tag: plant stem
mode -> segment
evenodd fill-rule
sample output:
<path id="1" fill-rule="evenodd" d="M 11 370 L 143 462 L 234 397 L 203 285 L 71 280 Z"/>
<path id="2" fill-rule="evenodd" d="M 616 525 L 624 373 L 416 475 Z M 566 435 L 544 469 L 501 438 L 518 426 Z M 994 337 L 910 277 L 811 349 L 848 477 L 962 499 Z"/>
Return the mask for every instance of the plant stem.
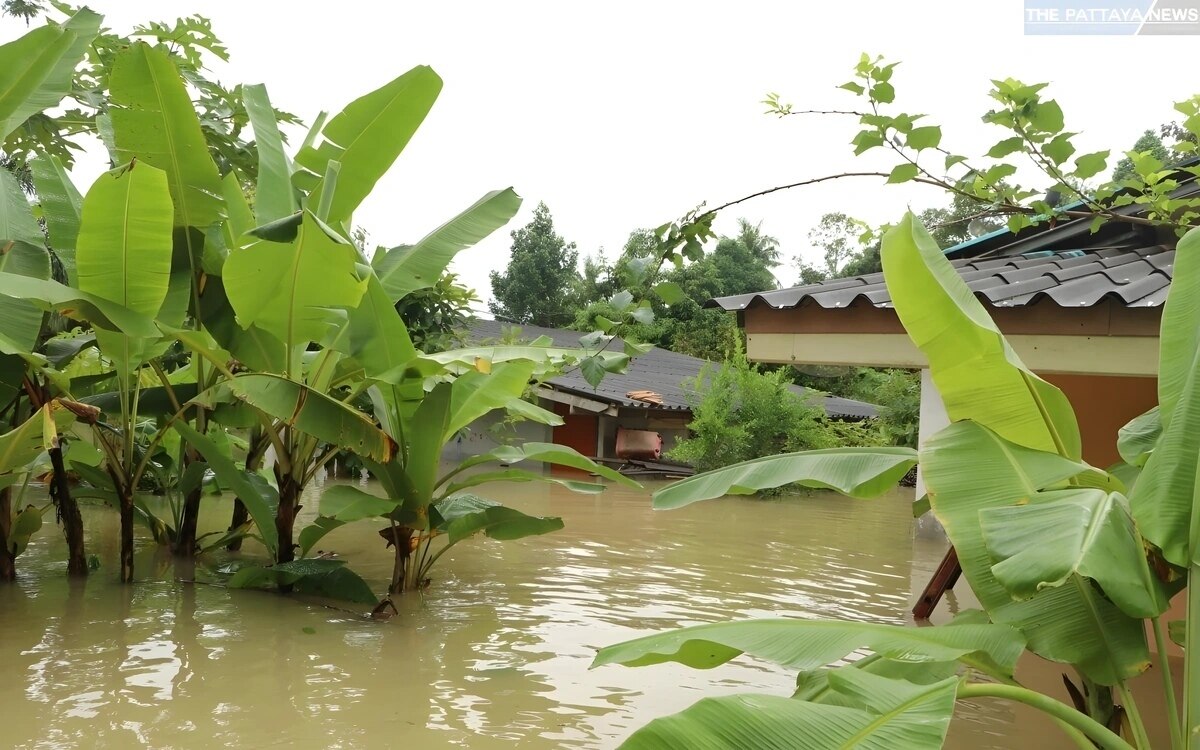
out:
<path id="1" fill-rule="evenodd" d="M 1129 718 L 1134 737 L 1138 747 L 1146 750 L 1150 750 L 1151 746 L 1145 725 L 1140 715 L 1135 699 L 1126 682 L 1122 680 L 1117 684 L 1117 688 L 1122 698 L 1126 714 Z"/>
<path id="2" fill-rule="evenodd" d="M 1008 685 L 985 683 L 967 683 L 960 687 L 957 694 L 960 699 L 966 698 L 991 697 L 1005 699 L 1026 704 L 1077 729 L 1094 741 L 1102 750 L 1136 750 L 1117 735 L 1090 717 L 1050 697 L 1029 689 Z"/>
<path id="3" fill-rule="evenodd" d="M 1167 645 L 1160 616 L 1152 618 L 1153 631 L 1157 652 L 1158 667 L 1161 674 L 1173 750 L 1184 750 L 1185 746 L 1182 733 L 1178 708 L 1168 655 L 1166 651 Z"/>

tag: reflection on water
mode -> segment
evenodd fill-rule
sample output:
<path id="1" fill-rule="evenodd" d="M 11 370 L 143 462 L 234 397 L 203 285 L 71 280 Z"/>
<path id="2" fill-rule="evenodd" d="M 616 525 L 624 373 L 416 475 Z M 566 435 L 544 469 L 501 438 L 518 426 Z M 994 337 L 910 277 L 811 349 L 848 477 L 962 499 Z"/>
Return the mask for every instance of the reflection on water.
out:
<path id="1" fill-rule="evenodd" d="M 178 572 L 146 543 L 137 560 L 140 583 L 128 589 L 115 585 L 116 515 L 102 508 L 87 511 L 89 548 L 108 564 L 83 586 L 65 581 L 61 538 L 43 532 L 19 561 L 22 578 L 16 586 L 0 586 L 0 705 L 5 707 L 0 737 L 3 747 L 292 748 L 453 747 L 474 748 L 610 748 L 650 718 L 682 709 L 703 696 L 749 690 L 787 694 L 793 677 L 786 672 L 746 658 L 707 672 L 675 666 L 587 669 L 596 647 L 673 626 L 760 616 L 824 617 L 907 624 L 910 602 L 944 551 L 944 543 L 913 537 L 908 491 L 869 504 L 821 494 L 783 500 L 729 498 L 665 513 L 651 512 L 647 494 L 614 488 L 595 498 L 524 485 L 500 486 L 484 494 L 532 513 L 563 516 L 567 529 L 545 537 L 506 543 L 467 542 L 441 560 L 430 592 L 400 601 L 400 615 L 383 624 L 334 608 L 172 578 L 211 580 L 204 570 Z M 371 523 L 341 528 L 323 539 L 380 590 L 386 586 L 391 564 Z M 1027 739 L 1006 739 L 1012 717 L 1004 708 L 980 705 L 956 721 L 950 746 L 964 748 L 1041 747 Z M 208 530 L 227 524 L 228 503 L 213 501 L 203 521 Z M 317 506 L 316 496 L 305 499 L 306 515 Z"/>

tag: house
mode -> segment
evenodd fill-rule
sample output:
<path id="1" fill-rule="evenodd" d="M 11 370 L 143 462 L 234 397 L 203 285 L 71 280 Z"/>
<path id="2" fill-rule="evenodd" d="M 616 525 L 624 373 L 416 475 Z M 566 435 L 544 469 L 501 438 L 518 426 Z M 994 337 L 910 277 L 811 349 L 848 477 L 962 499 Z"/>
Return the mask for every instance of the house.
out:
<path id="1" fill-rule="evenodd" d="M 1063 391 L 1077 412 L 1085 460 L 1105 468 L 1118 460 L 1115 438 L 1121 425 L 1157 404 L 1158 328 L 1172 273 L 1175 235 L 1153 227 L 1110 222 L 1093 235 L 1085 218 L 1049 227 L 1034 227 L 1015 235 L 1003 229 L 946 250 L 947 256 L 1028 367 Z M 779 290 L 715 299 L 708 304 L 736 312 L 747 335 L 747 357 L 760 362 L 922 368 L 921 435 L 931 435 L 949 422 L 923 356 L 905 335 L 880 273 Z"/>
<path id="2" fill-rule="evenodd" d="M 572 447 L 584 455 L 605 458 L 616 457 L 617 429 L 654 431 L 661 435 L 666 452 L 685 434 L 691 419 L 688 384 L 700 375 L 709 361 L 655 347 L 631 360 L 624 373 L 606 374 L 599 386 L 592 387 L 577 368 L 545 381 L 537 392 L 540 405 L 562 416 L 564 424 L 553 428 L 527 421 L 508 426 L 498 417 L 481 420 L 450 449 L 454 458 L 484 452 L 508 437 L 519 437 L 522 441 L 554 442 Z M 793 392 L 820 405 L 831 419 L 860 420 L 878 416 L 876 405 L 815 393 L 794 385 Z M 531 341 L 545 335 L 558 347 L 578 347 L 583 332 L 530 326 L 519 326 L 519 339 Z M 500 321 L 476 320 L 466 337 L 471 344 L 492 343 L 504 340 L 514 326 Z"/>

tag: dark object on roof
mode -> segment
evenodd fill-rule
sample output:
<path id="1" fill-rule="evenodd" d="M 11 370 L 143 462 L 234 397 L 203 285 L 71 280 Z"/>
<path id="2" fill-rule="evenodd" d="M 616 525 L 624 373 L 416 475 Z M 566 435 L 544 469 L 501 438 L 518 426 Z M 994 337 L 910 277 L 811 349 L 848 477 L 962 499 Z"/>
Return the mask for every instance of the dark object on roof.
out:
<path id="1" fill-rule="evenodd" d="M 687 382 L 698 377 L 708 361 L 655 347 L 646 353 L 633 358 L 623 373 L 606 375 L 598 387 L 594 389 L 576 369 L 547 381 L 547 385 L 558 391 L 609 403 L 616 406 L 652 410 L 689 411 Z M 830 417 L 849 419 L 872 418 L 878 416 L 878 407 L 867 403 L 822 394 L 820 402 Z M 528 341 L 547 335 L 558 347 L 578 347 L 582 332 L 533 326 L 514 326 L 520 328 L 520 338 Z M 489 320 L 476 320 L 467 337 L 472 344 L 499 342 L 514 324 Z M 661 398 L 661 405 L 631 398 L 628 394 L 639 391 L 652 391 Z M 800 386 L 791 386 L 792 391 L 802 397 L 808 397 L 808 391 Z M 621 351 L 621 345 L 618 341 L 614 350 Z"/>
<path id="2" fill-rule="evenodd" d="M 1090 237 L 1078 233 L 1077 221 L 1033 236 L 1016 239 L 1009 235 L 1009 242 L 981 249 L 978 243 L 967 243 L 947 251 L 952 263 L 977 298 L 993 307 L 1020 307 L 1045 300 L 1064 308 L 1091 307 L 1109 298 L 1126 307 L 1158 307 L 1164 304 L 1172 275 L 1175 252 L 1173 245 L 1156 244 L 1157 235 L 1141 229 L 1125 230 L 1115 237 L 1110 230 Z M 714 299 L 706 305 L 736 311 L 763 304 L 778 309 L 813 304 L 826 308 L 842 308 L 857 304 L 889 309 L 893 305 L 881 273 L 835 279 L 823 283 Z"/>

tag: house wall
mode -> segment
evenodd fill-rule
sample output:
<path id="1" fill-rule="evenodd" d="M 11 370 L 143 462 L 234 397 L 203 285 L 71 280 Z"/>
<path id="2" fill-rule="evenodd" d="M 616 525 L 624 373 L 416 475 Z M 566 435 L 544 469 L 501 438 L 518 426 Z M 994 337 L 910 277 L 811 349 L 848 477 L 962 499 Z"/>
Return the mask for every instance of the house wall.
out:
<path id="1" fill-rule="evenodd" d="M 1060 388 L 1071 402 L 1078 420 L 1082 441 L 1084 459 L 1095 467 L 1106 468 L 1119 460 L 1116 444 L 1117 431 L 1128 421 L 1157 405 L 1157 382 L 1155 378 L 1122 377 L 1055 374 L 1042 374 L 1044 379 Z"/>
<path id="2" fill-rule="evenodd" d="M 485 453 L 500 445 L 506 444 L 532 442 L 552 442 L 551 427 L 533 422 L 523 421 L 508 425 L 500 426 L 506 415 L 502 412 L 494 412 L 472 423 L 464 434 L 449 443 L 443 450 L 443 461 L 456 462 L 468 457 Z"/>

